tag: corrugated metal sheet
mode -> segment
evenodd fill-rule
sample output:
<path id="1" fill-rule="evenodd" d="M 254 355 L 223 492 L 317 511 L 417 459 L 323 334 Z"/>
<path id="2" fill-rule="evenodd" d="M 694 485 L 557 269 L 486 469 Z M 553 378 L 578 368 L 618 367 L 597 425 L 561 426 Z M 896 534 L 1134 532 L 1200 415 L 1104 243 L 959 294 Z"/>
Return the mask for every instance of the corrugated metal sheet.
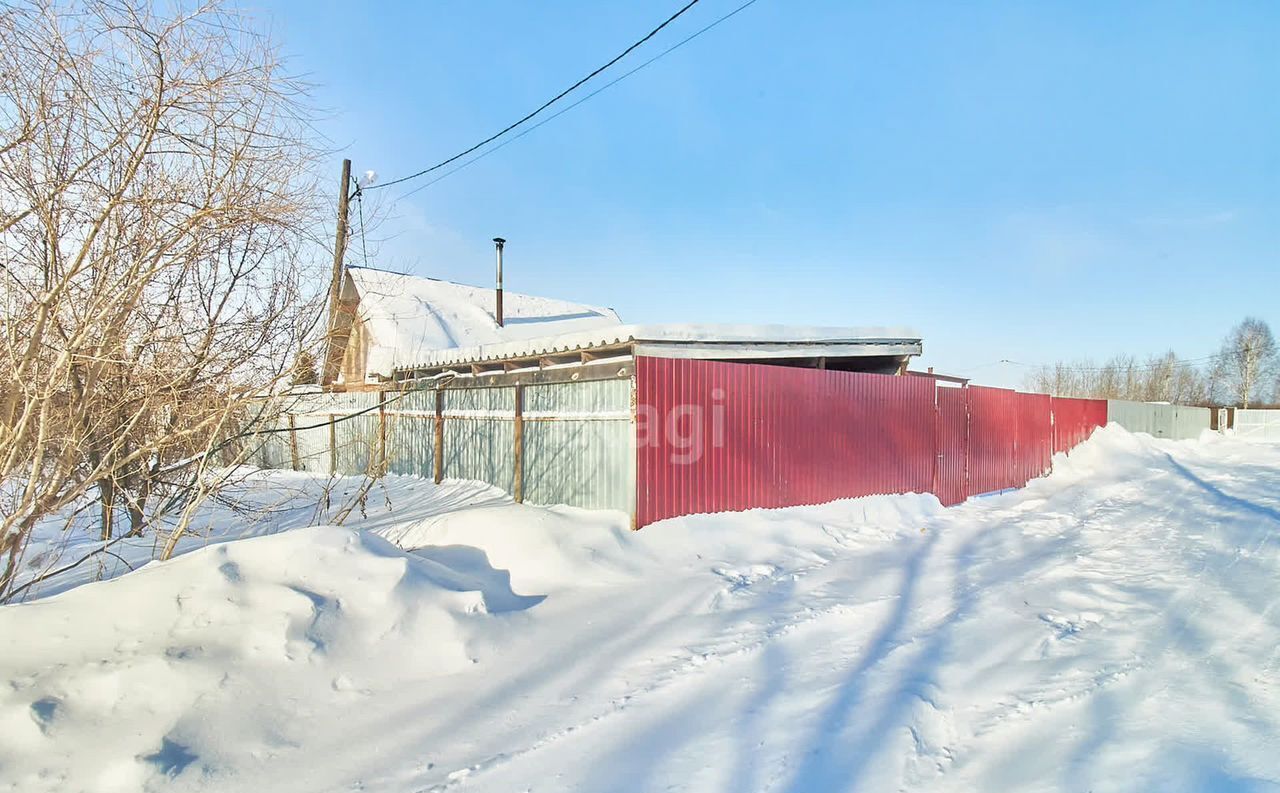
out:
<path id="1" fill-rule="evenodd" d="M 973 386 L 969 388 L 969 494 L 978 494 L 996 491 L 1017 486 L 1013 463 L 1017 452 L 1017 391 Z"/>
<path id="2" fill-rule="evenodd" d="M 432 389 L 421 389 L 400 394 L 387 408 L 388 434 L 388 472 L 434 479 L 434 462 L 436 391 Z"/>
<path id="3" fill-rule="evenodd" d="M 1054 425 L 1054 452 L 1066 452 L 1088 439 L 1096 428 L 1103 426 L 1107 423 L 1107 400 L 1066 398 L 1053 397 L 1052 402 Z"/>
<path id="4" fill-rule="evenodd" d="M 514 483 L 514 429 L 515 387 L 493 387 L 489 388 L 449 389 L 444 390 L 444 431 L 443 476 L 448 478 L 479 480 L 511 493 Z"/>
<path id="5" fill-rule="evenodd" d="M 524 499 L 529 502 L 631 510 L 635 491 L 631 401 L 632 381 L 627 379 L 527 386 L 524 393 Z M 292 411 L 294 430 L 289 432 L 289 413 L 279 415 L 279 426 L 287 431 L 259 437 L 252 460 L 261 467 L 293 468 L 293 442 L 297 445 L 299 468 L 326 474 L 334 462 L 339 474 L 361 475 L 376 471 L 381 460 L 380 420 L 385 422 L 387 472 L 430 478 L 434 477 L 436 390 L 425 389 L 398 394 L 388 393 L 384 417 L 376 410 L 354 417 L 357 411 L 376 407 L 382 395 L 367 392 L 312 394 L 280 401 L 272 408 Z M 444 439 L 443 470 L 444 477 L 480 480 L 511 492 L 515 482 L 515 387 L 449 388 L 443 392 Z M 330 418 L 338 419 L 332 427 L 336 448 L 330 452 Z"/>
<path id="6" fill-rule="evenodd" d="M 930 379 L 643 356 L 637 359 L 635 382 L 615 379 L 523 387 L 523 492 L 526 502 L 634 510 L 637 526 L 684 514 L 806 504 L 879 493 L 934 492 L 948 505 L 975 494 L 1018 487 L 1049 470 L 1052 454 L 1076 446 L 1109 416 L 1132 429 L 1164 437 L 1195 437 L 1210 423 L 1210 410 L 1166 405 L 1065 399 L 984 387 L 940 388 Z M 285 406 L 295 411 L 294 431 L 265 436 L 255 457 L 269 467 L 292 468 L 295 442 L 300 469 L 327 472 L 330 462 L 328 418 L 341 417 L 333 427 L 337 473 L 358 474 L 376 471 L 380 458 L 380 412 L 351 416 L 378 403 L 378 393 L 308 395 Z M 442 392 L 444 425 L 443 476 L 484 481 L 511 493 L 515 483 L 515 387 L 451 388 Z M 388 396 L 385 424 L 388 471 L 428 477 L 434 475 L 436 391 L 426 390 Z M 1246 426 L 1264 422 L 1280 435 L 1280 412 L 1237 411 Z"/>
<path id="7" fill-rule="evenodd" d="M 1280 443 L 1280 410 L 1246 409 L 1235 409 L 1234 414 L 1235 436 L 1241 439 L 1258 442 Z"/>
<path id="8" fill-rule="evenodd" d="M 630 325 L 605 325 L 584 330 L 470 346 L 425 351 L 417 362 L 395 367 L 399 371 L 552 354 L 634 343 L 643 345 L 651 343 L 671 349 L 686 345 L 711 344 L 715 345 L 760 343 L 774 345 L 797 344 L 818 347 L 829 344 L 837 347 L 866 346 L 865 354 L 873 355 L 882 353 L 896 355 L 919 354 L 921 339 L 916 332 L 903 328 L 865 327 L 815 327 L 768 325 L 681 324 L 669 325 Z M 823 354 L 818 348 L 810 354 Z"/>
<path id="9" fill-rule="evenodd" d="M 377 463 L 377 448 L 379 431 L 377 414 L 374 412 L 335 422 L 336 455 L 336 473 L 346 475 L 364 475 L 375 471 Z"/>
<path id="10" fill-rule="evenodd" d="M 1029 481 L 1046 473 L 1051 469 L 1054 438 L 1051 397 L 1044 394 L 1018 393 L 1015 403 L 1018 414 L 1015 454 L 1013 465 L 1014 487 L 1022 487 Z"/>
<path id="11" fill-rule="evenodd" d="M 934 383 L 927 379 L 696 360 L 679 360 L 639 357 L 636 363 L 637 393 L 637 526 L 682 514 L 820 503 L 840 498 L 882 493 L 930 492 L 934 475 Z"/>
<path id="12" fill-rule="evenodd" d="M 1117 423 L 1129 431 L 1146 433 L 1158 438 L 1181 439 L 1194 439 L 1199 437 L 1202 431 L 1211 426 L 1211 411 L 1207 408 L 1180 406 L 1163 403 L 1148 403 L 1118 400 L 1108 400 L 1108 421 Z"/>
<path id="13" fill-rule="evenodd" d="M 631 403 L 633 381 L 624 379 L 526 386 L 524 390 L 523 415 L 523 497 L 525 502 L 536 504 L 565 504 L 578 507 L 617 509 L 631 513 L 635 493 Z"/>
<path id="14" fill-rule="evenodd" d="M 937 473 L 934 490 L 943 505 L 951 505 L 963 502 L 968 495 L 968 455 L 969 433 L 968 388 L 937 388 Z"/>
<path id="15" fill-rule="evenodd" d="M 329 425 L 330 418 L 344 419 L 335 424 L 334 431 L 339 447 L 337 458 L 339 473 L 364 473 L 369 463 L 369 440 L 377 438 L 377 414 L 347 419 L 351 414 L 375 406 L 379 397 L 373 393 L 317 393 L 302 395 L 288 395 L 268 404 L 263 410 L 268 422 L 261 429 L 276 429 L 280 431 L 258 436 L 248 443 L 255 448 L 248 461 L 263 468 L 293 469 L 296 444 L 298 469 L 315 473 L 329 473 L 331 465 Z"/>
<path id="16" fill-rule="evenodd" d="M 969 494 L 974 495 L 1019 487 L 1050 470 L 1054 439 L 1050 397 L 1046 395 L 1021 393 L 1009 390 L 973 386 L 969 389 Z"/>

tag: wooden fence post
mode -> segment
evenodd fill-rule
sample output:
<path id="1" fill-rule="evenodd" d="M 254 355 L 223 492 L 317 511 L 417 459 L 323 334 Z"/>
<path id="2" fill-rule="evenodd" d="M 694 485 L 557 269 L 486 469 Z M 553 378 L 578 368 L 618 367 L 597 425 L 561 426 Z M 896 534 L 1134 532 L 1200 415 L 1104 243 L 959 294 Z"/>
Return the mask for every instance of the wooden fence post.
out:
<path id="1" fill-rule="evenodd" d="M 329 452 L 329 470 L 331 475 L 336 475 L 337 471 L 336 432 L 336 423 L 334 415 L 330 414 L 328 426 Z"/>
<path id="2" fill-rule="evenodd" d="M 518 503 L 523 502 L 523 434 L 524 428 L 523 413 L 524 391 L 523 385 L 517 384 L 514 388 L 514 413 L 513 436 L 514 440 L 513 459 L 513 500 Z"/>
<path id="3" fill-rule="evenodd" d="M 444 419 L 443 414 L 444 392 L 437 388 L 435 402 L 435 419 L 433 453 L 434 482 L 438 484 L 443 480 Z"/>
<path id="4" fill-rule="evenodd" d="M 379 423 L 378 460 L 377 477 L 385 476 L 388 467 L 387 452 L 387 428 L 386 405 L 386 391 L 380 391 L 379 396 L 378 413 Z"/>
<path id="5" fill-rule="evenodd" d="M 295 416 L 291 413 L 287 415 L 288 417 L 291 459 L 291 467 L 293 471 L 298 471 L 300 467 L 300 458 L 297 439 Z"/>

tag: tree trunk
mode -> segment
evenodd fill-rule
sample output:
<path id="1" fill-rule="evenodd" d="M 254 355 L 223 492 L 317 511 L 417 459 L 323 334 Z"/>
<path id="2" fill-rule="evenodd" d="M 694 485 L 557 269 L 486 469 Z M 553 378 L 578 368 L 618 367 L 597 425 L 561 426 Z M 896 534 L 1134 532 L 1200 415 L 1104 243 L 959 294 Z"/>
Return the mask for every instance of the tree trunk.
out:
<path id="1" fill-rule="evenodd" d="M 112 539 L 115 499 L 116 491 L 114 481 L 108 477 L 98 481 L 101 523 L 101 540 L 106 541 Z"/>

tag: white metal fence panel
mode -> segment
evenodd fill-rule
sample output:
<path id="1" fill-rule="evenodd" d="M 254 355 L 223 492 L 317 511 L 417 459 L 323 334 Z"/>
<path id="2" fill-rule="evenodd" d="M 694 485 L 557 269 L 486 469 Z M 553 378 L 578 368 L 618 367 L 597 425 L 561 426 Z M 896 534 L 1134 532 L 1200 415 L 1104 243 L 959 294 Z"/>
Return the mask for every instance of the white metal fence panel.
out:
<path id="1" fill-rule="evenodd" d="M 1272 443 L 1280 443 L 1280 409 L 1235 409 L 1234 414 L 1234 428 L 1236 437 L 1250 441 Z"/>
<path id="2" fill-rule="evenodd" d="M 1210 428 L 1211 412 L 1209 408 L 1190 407 L 1161 403 L 1149 403 L 1118 400 L 1108 400 L 1108 421 L 1117 423 L 1129 431 L 1146 433 L 1158 438 L 1181 439 L 1197 439 L 1203 430 Z"/>

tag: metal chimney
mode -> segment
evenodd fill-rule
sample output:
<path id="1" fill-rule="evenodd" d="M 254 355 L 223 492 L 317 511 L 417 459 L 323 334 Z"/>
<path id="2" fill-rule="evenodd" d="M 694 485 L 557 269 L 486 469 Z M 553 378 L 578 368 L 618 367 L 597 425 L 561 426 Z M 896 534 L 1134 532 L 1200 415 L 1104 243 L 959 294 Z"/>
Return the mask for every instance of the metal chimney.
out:
<path id="1" fill-rule="evenodd" d="M 496 305 L 495 316 L 497 324 L 500 327 L 504 325 L 503 311 L 503 249 L 505 242 L 504 238 L 496 237 L 493 240 L 496 250 Z"/>

